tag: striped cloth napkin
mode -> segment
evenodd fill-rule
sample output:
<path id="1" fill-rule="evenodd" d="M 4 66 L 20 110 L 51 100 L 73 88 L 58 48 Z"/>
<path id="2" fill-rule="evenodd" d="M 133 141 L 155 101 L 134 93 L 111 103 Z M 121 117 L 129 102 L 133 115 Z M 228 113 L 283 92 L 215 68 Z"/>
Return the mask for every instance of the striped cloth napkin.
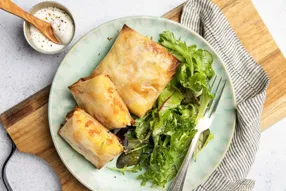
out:
<path id="1" fill-rule="evenodd" d="M 207 180 L 195 189 L 197 191 L 245 191 L 252 190 L 254 186 L 255 181 L 245 179 L 254 161 L 259 144 L 260 134 L 260 118 L 266 96 L 266 91 L 269 81 L 268 77 L 260 65 L 258 65 L 245 49 L 242 45 L 225 17 L 219 8 L 210 0 L 188 0 L 185 5 L 181 19 L 182 24 L 195 31 L 205 38 L 213 47 L 225 63 L 234 87 L 237 106 L 237 119 L 236 130 L 230 147 L 220 165 Z"/>

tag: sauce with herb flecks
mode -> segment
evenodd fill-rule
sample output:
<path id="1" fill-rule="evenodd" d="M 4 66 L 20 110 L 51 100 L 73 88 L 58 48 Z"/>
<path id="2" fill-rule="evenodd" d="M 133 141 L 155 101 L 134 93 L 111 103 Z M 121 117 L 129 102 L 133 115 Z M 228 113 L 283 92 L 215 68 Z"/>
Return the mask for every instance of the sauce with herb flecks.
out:
<path id="1" fill-rule="evenodd" d="M 43 8 L 35 12 L 34 16 L 38 17 L 38 18 L 47 22 L 51 23 L 52 29 L 53 27 L 54 35 L 63 43 L 60 45 L 56 44 L 47 39 L 40 31 L 33 26 L 30 26 L 30 28 L 31 38 L 35 46 L 45 51 L 49 52 L 53 52 L 58 51 L 64 48 L 72 39 L 74 32 L 74 24 L 72 18 L 64 11 L 58 8 L 54 7 L 46 7 L 48 8 Z"/>

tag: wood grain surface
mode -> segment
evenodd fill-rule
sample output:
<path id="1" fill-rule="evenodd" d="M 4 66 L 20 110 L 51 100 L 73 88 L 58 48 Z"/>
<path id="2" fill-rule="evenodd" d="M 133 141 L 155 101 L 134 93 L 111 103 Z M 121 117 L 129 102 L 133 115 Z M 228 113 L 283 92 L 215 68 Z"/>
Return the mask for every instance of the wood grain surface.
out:
<path id="1" fill-rule="evenodd" d="M 261 124 L 262 129 L 266 128 L 278 121 L 282 118 L 286 116 L 286 78 L 284 74 L 286 73 L 286 61 L 254 7 L 250 0 L 213 0 L 222 10 L 244 46 L 246 49 L 265 70 L 270 78 L 271 82 L 267 92 L 267 97 L 262 115 Z M 53 145 L 49 130 L 47 110 L 48 98 L 50 87 L 48 86 L 26 100 L 0 115 L 0 118 L 4 126 L 20 151 L 37 155 L 45 160 L 52 166 L 59 177 L 62 185 L 62 190 L 67 191 L 77 191 L 88 190 L 73 177 L 61 161 Z M 181 5 L 163 16 L 176 21 L 179 21 L 183 5 Z"/>

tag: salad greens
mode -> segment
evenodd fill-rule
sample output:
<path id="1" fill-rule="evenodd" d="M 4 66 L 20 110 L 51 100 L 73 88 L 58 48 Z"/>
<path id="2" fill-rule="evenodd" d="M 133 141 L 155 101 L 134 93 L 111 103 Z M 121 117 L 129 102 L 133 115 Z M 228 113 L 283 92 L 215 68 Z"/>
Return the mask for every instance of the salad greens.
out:
<path id="1" fill-rule="evenodd" d="M 135 128 L 130 128 L 125 136 L 128 142 L 125 152 L 117 159 L 117 168 L 111 168 L 122 172 L 137 172 L 138 170 L 145 169 L 138 178 L 144 186 L 148 181 L 155 187 L 164 188 L 165 184 L 175 176 L 181 165 L 190 144 L 196 132 L 195 127 L 199 119 L 201 119 L 209 103 L 213 98 L 208 85 L 215 73 L 212 67 L 213 57 L 207 50 L 197 49 L 196 45 L 189 46 L 184 42 L 179 39 L 176 39 L 173 33 L 169 31 L 164 31 L 160 36 L 159 43 L 165 47 L 171 53 L 181 62 L 172 80 L 162 92 L 151 110 L 144 117 L 135 119 Z M 201 136 L 195 152 L 195 158 L 214 136 L 207 130 Z"/>

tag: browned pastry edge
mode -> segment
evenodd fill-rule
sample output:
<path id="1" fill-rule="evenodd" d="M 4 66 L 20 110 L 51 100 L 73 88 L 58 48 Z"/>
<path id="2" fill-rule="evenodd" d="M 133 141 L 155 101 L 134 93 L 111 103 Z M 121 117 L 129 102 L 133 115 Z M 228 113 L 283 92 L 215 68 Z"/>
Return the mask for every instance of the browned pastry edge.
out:
<path id="1" fill-rule="evenodd" d="M 74 109 L 67 113 L 66 117 L 66 121 L 67 121 L 71 118 L 72 118 L 75 112 L 77 111 L 81 111 L 82 109 L 80 107 L 76 106 Z"/>
<path id="2" fill-rule="evenodd" d="M 93 73 L 89 76 L 81 78 L 77 81 L 76 82 L 69 86 L 67 87 L 71 90 L 72 90 L 74 86 L 81 82 L 89 80 L 101 74 L 99 73 Z M 107 75 L 103 74 L 104 75 L 108 77 Z"/>

